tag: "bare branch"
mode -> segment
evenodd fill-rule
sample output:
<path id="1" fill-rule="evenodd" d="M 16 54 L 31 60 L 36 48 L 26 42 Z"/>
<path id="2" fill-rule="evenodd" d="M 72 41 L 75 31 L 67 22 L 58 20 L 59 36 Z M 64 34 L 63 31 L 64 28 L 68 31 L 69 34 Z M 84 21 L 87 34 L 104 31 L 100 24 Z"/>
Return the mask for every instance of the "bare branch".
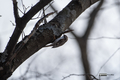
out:
<path id="1" fill-rule="evenodd" d="M 85 76 L 85 74 L 70 74 L 67 76 L 63 77 L 63 79 L 61 80 L 64 80 L 72 76 Z"/>
<path id="2" fill-rule="evenodd" d="M 4 67 L 4 72 L 3 70 L 1 71 L 0 72 L 1 76 L 0 74 L 0 79 L 4 79 L 2 80 L 6 79 L 12 74 L 13 70 L 12 71 L 11 66 L 13 66 L 13 64 L 8 62 L 7 62 L 13 55 L 13 53 L 15 50 L 16 45 L 19 38 L 23 30 L 26 26 L 26 25 L 31 18 L 40 10 L 50 2 L 53 0 L 41 0 L 34 6 L 21 18 L 20 18 L 18 14 L 17 1 L 15 0 L 13 0 L 14 12 L 15 19 L 16 25 L 16 26 L 12 35 L 3 53 L 4 54 L 1 54 L 2 59 L 1 57 L 0 60 L 0 66 Z"/>
<path id="3" fill-rule="evenodd" d="M 17 1 L 15 0 L 13 0 L 13 3 L 14 13 L 16 24 L 17 22 L 17 21 L 19 18 L 18 9 L 17 5 Z"/>
<path id="4" fill-rule="evenodd" d="M 37 29 L 40 25 L 42 21 L 54 13 L 55 12 L 52 12 L 46 15 L 41 19 L 38 21 L 30 34 L 30 35 L 27 36 L 22 42 L 17 49 L 15 49 L 14 53 L 10 59 L 8 60 L 6 64 L 10 64 L 13 59 L 15 58 L 18 53 L 28 41 L 31 37 L 32 36 L 34 35 Z"/>
<path id="5" fill-rule="evenodd" d="M 20 78 L 26 76 L 26 75 L 29 71 L 31 65 L 38 56 L 37 54 L 29 63 L 24 74 L 20 76 Z"/>
<path id="6" fill-rule="evenodd" d="M 11 22 L 14 27 L 16 25 L 11 21 L 9 22 Z"/>
<path id="7" fill-rule="evenodd" d="M 45 9 L 43 7 L 43 16 L 45 16 Z M 44 19 L 44 24 L 47 24 L 47 19 Z"/>
<path id="8" fill-rule="evenodd" d="M 25 27 L 28 21 L 41 9 L 51 1 L 53 0 L 48 0 L 44 1 L 46 0 L 41 0 L 34 6 L 21 18 L 19 18 L 18 13 L 18 9 L 17 11 L 18 7 L 17 9 L 17 4 L 16 0 L 13 0 L 14 10 L 15 17 L 16 21 L 16 27 L 9 41 L 5 50 L 3 51 L 7 51 L 7 53 L 10 59 L 10 56 L 12 56 L 12 52 L 14 51 L 15 47 L 20 35 Z"/>
<path id="9" fill-rule="evenodd" d="M 24 13 L 22 10 L 18 8 L 19 12 L 20 11 L 23 15 Z"/>
<path id="10" fill-rule="evenodd" d="M 34 15 L 46 5 L 52 1 L 53 0 L 40 0 L 37 4 L 30 9 L 22 18 L 24 20 L 25 18 L 25 23 L 27 23 Z"/>
<path id="11" fill-rule="evenodd" d="M 72 76 L 86 76 L 90 79 L 89 80 L 95 80 L 93 79 L 98 80 L 100 79 L 98 79 L 94 76 L 91 74 L 70 74 L 67 76 L 63 77 L 63 79 L 61 80 L 64 80 L 71 77 Z M 90 77 L 94 77 L 91 79 L 90 78 Z"/>
<path id="12" fill-rule="evenodd" d="M 103 37 L 91 38 L 86 39 L 89 40 L 93 40 L 104 39 L 118 39 L 119 41 L 120 38 L 118 37 L 104 37 L 103 35 Z"/>
<path id="13" fill-rule="evenodd" d="M 25 6 L 23 2 L 23 0 L 21 0 L 22 5 L 24 13 L 25 15 Z"/>
<path id="14" fill-rule="evenodd" d="M 118 48 L 107 60 L 101 67 L 96 75 L 97 77 L 98 75 L 101 70 L 110 59 L 120 50 L 120 48 Z"/>
<path id="15" fill-rule="evenodd" d="M 88 39 L 88 35 L 89 36 L 94 24 L 95 18 L 103 2 L 103 0 L 99 3 L 99 4 L 93 11 L 90 15 L 90 19 L 88 24 L 87 29 L 85 32 L 85 34 L 81 37 L 76 36 L 74 33 L 72 33 L 75 37 L 78 43 L 79 43 L 79 47 L 81 50 L 82 60 L 84 68 L 84 70 L 86 74 L 89 73 L 90 73 L 90 68 L 88 59 L 87 50 L 87 40 L 85 39 Z M 86 79 L 88 80 L 89 79 L 86 75 Z M 92 3 L 93 3 L 93 1 L 89 2 Z M 82 4 L 82 6 L 83 6 L 83 5 Z"/>
<path id="16" fill-rule="evenodd" d="M 4 52 L 5 54 L 4 58 L 8 57 L 7 58 L 3 64 L 3 66 L 1 65 L 3 68 L 4 69 L 0 71 L 0 79 L 2 79 L 3 80 L 8 78 L 13 73 L 15 69 L 27 59 L 37 51 L 43 47 L 47 44 L 53 42 L 55 40 L 54 37 L 59 38 L 62 34 L 72 23 L 80 14 L 92 4 L 87 4 L 88 2 L 88 0 L 85 0 L 83 4 L 85 3 L 86 4 L 81 6 L 82 2 L 80 5 L 77 1 L 71 1 L 56 17 L 48 23 L 43 25 L 38 28 L 34 35 L 32 35 L 25 45 L 18 51 L 17 56 L 13 55 L 13 53 L 17 50 L 15 49 L 19 49 L 19 47 L 22 41 L 17 44 L 19 37 L 23 30 L 26 26 L 27 22 L 40 10 L 52 0 L 40 0 L 37 4 L 30 9 L 25 15 L 16 21 L 16 27 L 11 38 L 10 39 Z M 14 56 L 16 57 L 11 61 L 11 63 L 8 62 L 8 64 L 6 63 L 8 59 L 9 61 L 11 57 L 15 57 Z M 95 1 L 94 3 L 98 1 L 99 0 L 92 0 Z M 17 0 L 13 0 L 15 4 L 15 2 Z M 39 25 L 39 21 L 38 20 L 38 24 L 35 25 Z"/>
<path id="17" fill-rule="evenodd" d="M 55 11 L 57 15 L 58 13 L 58 12 L 52 4 L 50 4 L 50 6 L 54 11 L 54 13 Z"/>
<path id="18" fill-rule="evenodd" d="M 90 34 L 91 31 L 94 25 L 95 19 L 99 10 L 103 3 L 103 0 L 101 0 L 97 7 L 94 9 L 90 15 L 90 19 L 88 24 L 87 29 L 85 32 L 85 33 L 81 39 L 80 40 L 80 45 L 82 54 L 82 58 L 83 64 L 85 71 L 85 73 L 90 73 L 90 68 L 88 60 L 87 51 L 87 46 L 86 48 L 87 44 L 87 41 L 84 39 L 87 39 Z M 87 76 L 86 79 L 88 79 Z"/>
<path id="19" fill-rule="evenodd" d="M 30 19 L 33 20 L 43 17 L 39 15 L 41 15 L 41 11 L 39 11 L 39 13 L 37 17 Z"/>
<path id="20" fill-rule="evenodd" d="M 88 36 L 89 36 L 92 29 L 94 25 L 95 19 L 97 14 L 100 9 L 101 5 L 102 7 L 103 1 L 104 0 L 101 0 L 98 6 L 94 9 L 90 15 L 91 18 L 90 19 L 88 25 L 87 30 L 86 30 L 84 35 L 83 38 L 88 38 Z"/>
<path id="21" fill-rule="evenodd" d="M 74 1 L 72 1 L 68 4 L 69 5 L 65 7 L 55 18 L 48 23 L 39 27 L 39 28 L 34 35 L 34 36 L 31 37 L 27 43 L 20 51 L 17 55 L 14 60 L 17 61 L 14 65 L 13 70 L 14 70 L 25 60 L 30 56 L 43 47 L 47 44 L 51 42 L 54 42 L 55 39 L 53 38 L 56 37 L 56 38 L 60 37 L 60 36 L 72 23 L 83 11 L 81 8 L 81 5 Z M 90 5 L 84 5 L 89 7 L 91 5 L 89 4 Z M 27 50 L 26 48 L 27 46 Z M 75 6 L 72 6 L 73 5 Z M 70 16 L 67 16 L 68 15 Z"/>

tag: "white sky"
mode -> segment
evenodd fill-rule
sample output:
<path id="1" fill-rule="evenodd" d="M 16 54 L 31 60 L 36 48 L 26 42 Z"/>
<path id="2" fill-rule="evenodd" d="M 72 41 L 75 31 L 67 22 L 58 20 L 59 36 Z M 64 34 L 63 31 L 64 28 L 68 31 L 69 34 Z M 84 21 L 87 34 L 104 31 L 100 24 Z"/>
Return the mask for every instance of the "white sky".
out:
<path id="1" fill-rule="evenodd" d="M 69 38 L 68 42 L 64 45 L 61 47 L 55 49 L 49 48 L 44 48 L 39 51 L 22 64 L 13 74 L 10 80 L 15 77 L 17 78 L 22 74 L 23 74 L 27 67 L 29 63 L 35 56 L 37 56 L 33 63 L 31 64 L 30 69 L 32 71 L 36 70 L 43 74 L 47 73 L 47 78 L 43 76 L 40 78 L 43 80 L 49 80 L 50 78 L 53 80 L 60 80 L 64 77 L 70 74 L 83 74 L 83 67 L 79 61 L 79 59 L 81 56 L 79 55 L 80 51 L 79 51 L 77 46 L 78 46 L 74 38 L 71 34 L 67 34 Z M 115 38 L 120 37 L 120 11 L 118 11 L 118 9 L 120 10 L 120 8 L 113 3 L 115 3 L 114 0 L 107 0 L 103 7 L 104 9 L 100 11 L 99 15 L 100 16 L 96 18 L 96 24 L 95 24 L 91 34 L 89 37 L 91 38 L 106 37 L 113 37 Z M 88 49 L 90 62 L 92 73 L 95 77 L 101 67 L 110 57 L 119 47 L 120 49 L 120 39 L 107 39 L 88 40 Z M 2 0 L 0 3 L 0 15 L 2 15 L 2 17 L 0 17 L 0 51 L 1 53 L 4 49 L 14 29 L 14 27 L 10 21 L 14 22 L 13 10 L 12 1 L 10 0 Z M 111 77 L 107 77 L 104 79 L 101 80 L 105 80 L 106 78 L 110 78 L 109 80 L 119 80 L 120 78 L 120 53 L 119 55 L 120 51 L 119 49 L 115 54 L 104 66 L 101 70 L 100 73 L 104 73 L 113 74 L 115 75 Z M 73 28 L 75 33 L 80 36 L 83 35 L 84 31 L 86 28 L 86 23 L 88 20 L 89 14 L 93 9 L 96 4 L 92 6 L 80 15 L 80 17 L 76 19 L 76 20 L 71 26 L 71 28 Z M 54 0 L 53 6 L 54 4 L 58 10 L 58 11 L 62 10 L 65 6 L 67 4 L 71 1 L 69 0 Z M 24 31 L 26 33 L 24 34 L 29 34 L 35 23 L 35 21 L 30 21 Z M 36 3 L 39 0 L 24 0 L 25 5 L 27 6 L 31 6 L 31 5 Z M 81 80 L 78 78 L 83 78 L 80 76 L 73 76 L 64 80 Z M 22 10 L 22 7 L 19 2 L 19 6 Z M 30 80 L 34 80 L 36 79 L 32 79 Z M 34 74 L 30 75 L 33 76 Z"/>

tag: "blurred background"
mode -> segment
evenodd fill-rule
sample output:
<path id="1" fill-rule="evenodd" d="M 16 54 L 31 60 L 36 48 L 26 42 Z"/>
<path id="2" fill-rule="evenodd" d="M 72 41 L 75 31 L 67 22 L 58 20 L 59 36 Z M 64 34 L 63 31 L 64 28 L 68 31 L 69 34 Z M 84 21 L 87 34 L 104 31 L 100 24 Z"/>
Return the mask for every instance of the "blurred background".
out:
<path id="1" fill-rule="evenodd" d="M 65 33 L 68 37 L 68 41 L 62 46 L 54 49 L 50 47 L 44 48 L 43 48 L 36 53 L 28 59 L 20 66 L 16 70 L 13 74 L 8 80 L 84 80 L 85 78 L 85 69 L 83 64 L 84 64 L 82 56 L 83 56 L 81 49 L 82 46 L 80 46 L 81 42 L 79 42 L 78 38 L 81 38 L 85 33 L 88 27 L 90 21 L 89 21 L 91 17 L 90 15 L 91 13 L 96 7 L 99 3 L 100 2 L 97 2 L 86 10 L 71 24 L 70 28 L 74 30 L 73 33 Z M 87 39 L 86 38 L 87 46 L 86 44 L 87 59 L 89 64 L 88 68 L 89 68 L 91 74 L 95 77 L 102 80 L 120 80 L 120 0 L 104 0 L 104 2 L 96 16 L 95 19 L 93 26 L 89 35 Z M 13 10 L 12 0 L 2 0 L 0 3 L 0 52 L 3 52 L 10 38 L 15 27 L 15 24 Z M 53 15 L 46 19 L 49 21 L 57 15 L 71 0 L 54 0 L 48 5 L 44 8 L 45 10 L 45 14 L 55 11 L 57 13 Z M 32 6 L 36 4 L 39 0 L 18 0 L 18 6 L 20 10 L 19 13 L 21 16 L 23 15 L 21 11 L 25 11 L 24 10 L 23 5 L 23 3 L 26 8 L 26 13 Z M 43 16 L 43 12 L 42 9 L 39 13 L 34 16 L 32 20 L 28 23 L 26 28 L 24 30 L 23 34 L 28 35 L 31 31 L 36 22 L 36 21 L 41 18 L 37 18 L 38 16 L 41 17 Z M 19 40 L 20 42 L 22 39 L 22 34 Z M 105 76 L 99 76 L 103 74 L 103 73 L 107 75 Z"/>

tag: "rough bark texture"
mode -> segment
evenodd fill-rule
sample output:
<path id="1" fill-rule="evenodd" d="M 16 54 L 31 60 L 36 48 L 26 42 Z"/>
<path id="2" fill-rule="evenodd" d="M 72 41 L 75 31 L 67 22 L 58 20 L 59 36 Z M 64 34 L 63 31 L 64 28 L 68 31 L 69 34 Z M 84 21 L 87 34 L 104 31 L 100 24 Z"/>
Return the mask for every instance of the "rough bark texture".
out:
<path id="1" fill-rule="evenodd" d="M 72 23 L 83 11 L 96 2 L 100 0 L 74 0 L 72 1 L 59 13 L 58 14 L 55 18 L 48 23 L 39 27 L 39 29 L 37 31 L 29 40 L 17 54 L 14 59 L 10 62 L 9 63 L 9 58 L 13 55 L 8 56 L 7 61 L 5 59 L 5 63 L 3 62 L 1 62 L 0 69 L 0 79 L 2 80 L 6 80 L 16 69 L 18 67 L 27 59 L 32 55 L 43 47 L 47 44 L 54 41 L 57 38 L 61 36 L 62 32 L 64 32 Z M 23 30 L 27 23 L 31 18 L 29 18 L 29 16 L 31 17 L 40 10 L 40 9 L 35 12 L 35 13 L 31 15 L 30 13 L 31 13 L 35 10 L 32 8 L 33 10 L 28 11 L 28 13 L 27 13 L 21 18 L 16 18 L 16 25 L 18 25 L 19 27 L 16 26 L 16 28 L 13 34 L 14 36 L 11 37 L 10 41 L 14 39 L 13 37 L 17 36 L 19 38 L 19 35 L 21 32 L 21 30 Z M 5 52 L 3 54 L 14 52 L 15 51 L 11 51 L 18 48 L 17 47 L 22 43 L 20 42 L 16 45 L 16 41 L 19 40 L 17 39 L 16 39 L 14 44 L 9 45 L 9 42 L 8 45 L 6 48 Z M 14 17 L 17 17 L 17 13 L 16 9 L 16 8 L 13 10 L 16 12 L 15 14 L 16 16 Z M 21 19 L 26 19 L 26 22 L 21 22 Z M 19 34 L 17 34 L 16 35 L 16 31 L 20 31 Z M 52 0 L 47 0 L 46 1 L 50 2 Z M 10 51 L 9 46 L 12 46 Z M 13 0 L 15 4 L 16 3 L 15 0 Z M 19 30 L 20 27 L 22 27 L 23 28 Z M 45 0 L 41 0 L 44 2 Z M 15 7 L 17 5 L 17 4 L 14 6 Z M 47 3 L 44 5 L 45 6 Z M 15 44 L 16 46 L 15 48 Z M 35 9 L 36 11 L 36 8 Z"/>

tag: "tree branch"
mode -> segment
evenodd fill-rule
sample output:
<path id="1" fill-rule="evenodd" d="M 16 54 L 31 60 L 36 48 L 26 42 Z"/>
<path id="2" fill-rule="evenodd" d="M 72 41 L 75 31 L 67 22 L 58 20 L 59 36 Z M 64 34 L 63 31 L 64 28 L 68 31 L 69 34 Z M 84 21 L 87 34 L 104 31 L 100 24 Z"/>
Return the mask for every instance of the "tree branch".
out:
<path id="1" fill-rule="evenodd" d="M 57 16 L 52 20 L 50 22 L 39 27 L 35 34 L 31 37 L 28 41 L 18 53 L 11 63 L 10 64 L 6 64 L 4 65 L 2 70 L 0 70 L 0 75 L 1 73 L 0 78 L 2 79 L 6 78 L 6 76 L 8 77 L 14 72 L 16 68 L 20 65 L 27 59 L 36 52 L 47 44 L 54 41 L 57 38 L 61 36 L 61 35 L 72 23 L 81 13 L 91 5 L 93 5 L 88 2 L 90 1 L 89 0 L 85 0 L 86 3 L 88 3 L 90 4 L 80 5 L 83 3 L 78 3 L 78 1 L 71 1 Z M 42 8 L 49 2 L 52 0 L 40 0 L 40 2 L 39 2 L 33 7 L 20 19 L 20 23 L 15 25 L 17 26 L 16 27 L 18 26 L 18 28 L 16 28 L 11 38 L 6 49 L 7 53 L 12 53 L 10 52 L 14 49 L 17 49 L 21 43 L 20 41 L 17 45 L 16 44 L 18 39 L 21 33 L 20 31 L 22 31 L 26 25 L 29 20 Z M 8 50 L 11 46 L 12 47 L 11 50 L 8 51 Z M 99 0 L 95 0 L 96 3 Z M 20 32 L 16 32 L 18 30 Z M 14 48 L 15 44 L 16 46 L 15 48 Z M 16 33 L 15 35 L 15 31 Z M 17 40 L 16 38 L 17 36 Z M 43 5 L 40 5 L 41 4 Z M 11 41 L 12 40 L 14 41 Z M 12 58 L 12 55 L 11 56 Z"/>
<path id="2" fill-rule="evenodd" d="M 101 0 L 101 1 L 98 6 L 94 9 L 90 15 L 90 18 L 87 29 L 85 32 L 84 36 L 83 37 L 87 39 L 90 34 L 91 31 L 94 25 L 95 19 L 97 14 L 100 9 L 101 5 L 102 7 L 103 1 L 104 0 Z"/>
<path id="3" fill-rule="evenodd" d="M 21 18 L 19 18 L 18 13 L 18 9 L 17 11 L 18 7 L 17 9 L 17 4 L 16 0 L 13 0 L 14 9 L 14 13 L 16 22 L 16 27 L 8 43 L 6 47 L 6 49 L 5 49 L 3 54 L 8 54 L 5 56 L 9 56 L 6 58 L 8 59 L 4 61 L 7 61 L 10 57 L 11 56 L 12 56 L 14 50 L 17 42 L 23 30 L 30 19 L 40 10 L 50 2 L 53 0 L 41 0 L 34 6 Z M 2 59 L 0 62 L 3 61 Z"/>
<path id="4" fill-rule="evenodd" d="M 15 62 L 13 66 L 14 66 L 13 69 L 14 70 L 23 62 L 33 54 L 37 51 L 43 47 L 47 44 L 54 41 L 54 37 L 56 38 L 60 37 L 60 36 L 72 23 L 83 11 L 81 8 L 81 5 L 77 4 L 79 3 L 75 1 L 72 1 L 59 13 L 58 14 L 55 18 L 48 23 L 44 25 L 40 26 L 36 33 L 30 38 L 27 44 L 23 47 L 14 60 Z M 89 3 L 88 8 L 90 5 Z M 19 44 L 18 45 L 19 47 Z"/>
<path id="5" fill-rule="evenodd" d="M 101 1 L 98 6 L 94 9 L 90 15 L 90 20 L 88 21 L 88 25 L 84 35 L 81 37 L 76 36 L 73 32 L 73 34 L 76 38 L 77 42 L 79 43 L 79 47 L 81 50 L 82 59 L 84 70 L 86 74 L 89 73 L 90 73 L 90 68 L 88 60 L 87 49 L 87 40 L 86 40 L 88 37 L 89 36 L 94 24 L 96 16 L 103 2 L 103 0 L 101 0 Z M 86 80 L 90 80 L 89 79 L 86 75 Z M 91 4 L 92 3 L 95 1 L 91 0 Z"/>
<path id="6" fill-rule="evenodd" d="M 12 35 L 3 53 L 2 55 L 1 53 L 0 60 L 0 68 L 1 66 L 0 75 L 0 79 L 4 79 L 3 80 L 8 78 L 11 74 L 12 73 L 11 68 L 11 66 L 14 64 L 10 63 L 12 64 L 6 64 L 6 63 L 13 55 L 13 53 L 15 49 L 17 42 L 23 30 L 26 26 L 26 25 L 31 18 L 40 10 L 50 2 L 53 0 L 41 0 L 34 6 L 21 18 L 19 18 L 17 4 L 16 0 L 13 0 L 14 12 L 14 14 L 16 22 L 16 26 Z"/>
<path id="7" fill-rule="evenodd" d="M 27 23 L 35 14 L 45 6 L 53 0 L 40 0 L 37 4 L 28 11 L 22 18 L 23 21 L 24 19 L 26 20 L 22 23 Z"/>
<path id="8" fill-rule="evenodd" d="M 14 15 L 16 23 L 17 23 L 17 21 L 19 18 L 18 9 L 17 5 L 17 1 L 15 0 L 13 0 L 13 5 L 14 11 Z"/>

